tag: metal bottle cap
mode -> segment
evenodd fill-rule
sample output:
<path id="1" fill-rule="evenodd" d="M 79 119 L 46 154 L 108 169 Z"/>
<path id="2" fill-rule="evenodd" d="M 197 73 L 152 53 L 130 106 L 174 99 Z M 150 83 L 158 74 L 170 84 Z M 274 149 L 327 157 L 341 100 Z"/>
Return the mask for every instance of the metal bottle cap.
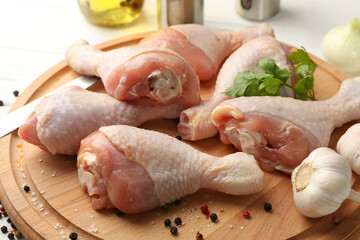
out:
<path id="1" fill-rule="evenodd" d="M 271 17 L 275 15 L 279 12 L 280 8 L 280 0 L 236 0 L 236 5 L 239 15 L 247 19 L 254 20 L 264 20 Z"/>
<path id="2" fill-rule="evenodd" d="M 158 3 L 158 20 L 160 28 L 165 28 L 172 25 L 190 23 L 203 24 L 203 0 L 158 0 L 157 5 Z"/>

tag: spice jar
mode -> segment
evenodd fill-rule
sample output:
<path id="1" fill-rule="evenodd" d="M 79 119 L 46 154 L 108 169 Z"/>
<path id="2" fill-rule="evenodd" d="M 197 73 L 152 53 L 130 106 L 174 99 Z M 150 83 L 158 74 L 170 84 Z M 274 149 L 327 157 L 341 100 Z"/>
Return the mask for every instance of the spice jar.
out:
<path id="1" fill-rule="evenodd" d="M 172 25 L 190 23 L 203 24 L 203 0 L 157 0 L 158 16 L 158 24 L 160 29 L 165 28 Z"/>
<path id="2" fill-rule="evenodd" d="M 78 4 L 82 13 L 89 22 L 96 25 L 108 27 L 112 27 L 129 23 L 133 21 L 139 17 L 143 6 L 144 0 L 78 0 Z"/>
<path id="3" fill-rule="evenodd" d="M 280 0 L 236 0 L 236 7 L 239 15 L 247 19 L 254 20 L 264 20 L 269 18 L 275 15 L 279 12 L 280 8 Z"/>

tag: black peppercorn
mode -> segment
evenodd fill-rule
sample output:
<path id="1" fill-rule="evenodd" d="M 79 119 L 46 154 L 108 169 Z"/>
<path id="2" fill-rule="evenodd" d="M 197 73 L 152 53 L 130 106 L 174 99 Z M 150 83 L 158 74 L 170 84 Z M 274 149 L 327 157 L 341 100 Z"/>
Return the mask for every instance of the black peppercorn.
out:
<path id="1" fill-rule="evenodd" d="M 2 226 L 1 229 L 2 234 L 3 233 L 7 233 L 8 230 L 6 226 Z"/>
<path id="2" fill-rule="evenodd" d="M 4 104 L 2 100 L 0 100 L 0 106 L 3 106 Z M 1 203 L 0 202 L 0 204 L 1 204 Z"/>
<path id="3" fill-rule="evenodd" d="M 22 188 L 26 191 L 24 192 L 29 192 L 30 191 L 30 187 L 26 185 Z"/>
<path id="4" fill-rule="evenodd" d="M 70 232 L 69 238 L 72 240 L 77 240 L 78 238 L 78 234 L 74 232 L 72 232 L 71 234 Z"/>
<path id="5" fill-rule="evenodd" d="M 116 208 L 115 211 L 116 215 L 120 217 L 124 215 L 125 215 L 125 213 Z"/>
<path id="6" fill-rule="evenodd" d="M 8 223 L 12 223 L 11 219 L 9 217 L 7 220 Z"/>
<path id="7" fill-rule="evenodd" d="M 167 227 L 171 226 L 171 220 L 169 219 L 165 219 L 164 222 L 165 226 Z"/>
<path id="8" fill-rule="evenodd" d="M 11 226 L 13 229 L 17 229 L 15 225 L 13 225 L 15 224 L 11 222 Z"/>
<path id="9" fill-rule="evenodd" d="M 18 97 L 19 93 L 18 89 L 17 91 L 16 89 L 14 92 L 13 90 L 13 95 L 16 97 Z"/>
<path id="10" fill-rule="evenodd" d="M 176 205 L 180 205 L 180 199 L 178 199 L 174 201 L 175 206 Z"/>
<path id="11" fill-rule="evenodd" d="M 201 233 L 197 232 L 196 239 L 197 240 L 202 240 L 203 239 L 203 235 Z"/>
<path id="12" fill-rule="evenodd" d="M 174 235 L 176 235 L 178 231 L 177 227 L 173 226 L 172 226 L 170 230 L 170 232 Z"/>
<path id="13" fill-rule="evenodd" d="M 272 205 L 271 204 L 266 202 L 264 205 L 264 207 L 265 211 L 270 212 L 272 209 Z"/>
<path id="14" fill-rule="evenodd" d="M 182 223 L 182 221 L 180 217 L 178 217 L 174 219 L 175 224 L 177 225 L 181 225 Z"/>
<path id="15" fill-rule="evenodd" d="M 16 231 L 15 234 L 16 238 L 20 239 L 21 238 L 23 237 L 22 233 L 20 231 Z"/>
<path id="16" fill-rule="evenodd" d="M 10 233 L 6 236 L 11 240 L 13 240 L 15 237 L 16 236 L 12 233 Z"/>
<path id="17" fill-rule="evenodd" d="M 213 212 L 210 216 L 210 218 L 212 222 L 216 222 L 217 220 L 217 215 L 214 213 Z"/>
<path id="18" fill-rule="evenodd" d="M 175 137 L 177 138 L 177 139 L 181 141 L 182 139 L 183 138 L 179 135 Z"/>

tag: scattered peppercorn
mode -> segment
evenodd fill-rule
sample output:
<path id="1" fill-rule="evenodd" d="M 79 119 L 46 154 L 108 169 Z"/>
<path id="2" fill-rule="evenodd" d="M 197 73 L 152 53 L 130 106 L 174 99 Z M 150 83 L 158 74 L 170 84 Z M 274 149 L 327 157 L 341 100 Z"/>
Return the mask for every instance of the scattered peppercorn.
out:
<path id="1" fill-rule="evenodd" d="M 178 199 L 174 201 L 175 206 L 176 205 L 180 205 L 180 199 Z M 181 136 L 180 137 L 181 139 Z"/>
<path id="2" fill-rule="evenodd" d="M 6 226 L 2 226 L 1 229 L 2 234 L 3 233 L 7 233 L 8 231 L 7 227 Z"/>
<path id="3" fill-rule="evenodd" d="M 204 206 L 200 206 L 202 207 L 200 208 L 202 213 L 207 214 L 208 212 L 208 206 L 205 204 Z"/>
<path id="4" fill-rule="evenodd" d="M 0 212 L 3 214 L 2 215 L 5 217 L 7 217 L 8 216 L 5 210 Z"/>
<path id="5" fill-rule="evenodd" d="M 18 97 L 19 93 L 18 89 L 17 91 L 16 89 L 14 92 L 13 90 L 13 95 L 16 97 Z"/>
<path id="6" fill-rule="evenodd" d="M 181 225 L 182 223 L 182 221 L 180 217 L 178 217 L 174 219 L 175 224 L 177 225 Z"/>
<path id="7" fill-rule="evenodd" d="M 177 227 L 173 226 L 172 226 L 170 230 L 170 232 L 174 235 L 176 235 L 178 231 Z"/>
<path id="8" fill-rule="evenodd" d="M 11 240 L 13 240 L 15 237 L 16 236 L 12 233 L 10 233 L 6 236 Z"/>
<path id="9" fill-rule="evenodd" d="M 203 235 L 199 232 L 197 232 L 196 239 L 197 240 L 202 240 L 203 239 Z"/>
<path id="10" fill-rule="evenodd" d="M 270 212 L 272 209 L 272 205 L 271 204 L 266 202 L 264 205 L 264 207 L 265 211 Z"/>
<path id="11" fill-rule="evenodd" d="M 334 216 L 336 217 L 333 217 L 333 222 L 336 224 L 340 223 L 340 218 L 338 216 Z"/>
<path id="12" fill-rule="evenodd" d="M 177 139 L 181 141 L 182 139 L 183 138 L 179 135 L 175 137 L 177 138 Z"/>
<path id="13" fill-rule="evenodd" d="M 26 185 L 22 188 L 26 191 L 24 192 L 29 192 L 30 191 L 30 187 Z"/>
<path id="14" fill-rule="evenodd" d="M 243 213 L 243 217 L 248 218 L 250 217 L 250 213 L 248 211 L 244 211 Z"/>
<path id="15" fill-rule="evenodd" d="M 16 238 L 20 239 L 21 238 L 23 237 L 22 233 L 20 231 L 16 231 L 15 234 Z"/>
<path id="16" fill-rule="evenodd" d="M 15 225 L 13 225 L 15 224 L 11 222 L 11 226 L 13 229 L 17 229 Z"/>
<path id="17" fill-rule="evenodd" d="M 2 100 L 0 100 L 0 106 L 3 106 L 4 104 Z M 0 204 L 1 204 L 1 203 L 0 202 Z"/>
<path id="18" fill-rule="evenodd" d="M 9 233 L 8 236 L 8 237 L 10 240 L 15 239 L 15 235 L 13 233 Z"/>
<path id="19" fill-rule="evenodd" d="M 170 203 L 169 205 L 168 203 L 163 206 L 165 207 L 163 207 L 166 212 L 169 212 L 171 209 Z"/>
<path id="20" fill-rule="evenodd" d="M 8 223 L 12 223 L 11 219 L 9 217 L 7 220 Z"/>
<path id="21" fill-rule="evenodd" d="M 74 232 L 72 232 L 71 234 L 70 232 L 69 238 L 72 240 L 77 240 L 78 238 L 78 234 Z"/>
<path id="22" fill-rule="evenodd" d="M 210 218 L 212 222 L 216 222 L 217 220 L 217 214 L 213 213 L 210 215 Z"/>
<path id="23" fill-rule="evenodd" d="M 120 210 L 116 208 L 115 207 L 115 212 L 117 216 L 121 217 L 122 216 L 126 214 Z"/>
<path id="24" fill-rule="evenodd" d="M 164 222 L 165 226 L 167 227 L 171 226 L 171 220 L 169 219 L 165 219 Z"/>

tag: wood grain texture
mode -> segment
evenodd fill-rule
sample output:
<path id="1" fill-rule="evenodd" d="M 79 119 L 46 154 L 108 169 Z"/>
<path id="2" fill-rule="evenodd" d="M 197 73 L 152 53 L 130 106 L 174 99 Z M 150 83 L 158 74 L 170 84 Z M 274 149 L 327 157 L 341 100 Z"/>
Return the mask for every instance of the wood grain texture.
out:
<path id="1" fill-rule="evenodd" d="M 90 199 L 85 190 L 80 187 L 77 177 L 76 158 L 59 155 L 54 156 L 20 139 L 15 131 L 0 140 L 0 193 L 3 204 L 14 223 L 28 239 L 61 239 L 68 236 L 71 232 L 78 232 L 80 239 L 172 239 L 173 237 L 163 223 L 164 219 L 180 215 L 185 225 L 179 228 L 179 235 L 173 239 L 195 239 L 196 232 L 200 231 L 206 239 L 243 239 L 358 239 L 360 235 L 360 209 L 356 203 L 346 200 L 341 208 L 333 214 L 319 219 L 312 219 L 302 216 L 294 207 L 290 176 L 277 172 L 265 173 L 266 188 L 259 193 L 246 196 L 232 196 L 204 189 L 182 199 L 180 205 L 170 205 L 170 212 L 160 208 L 141 214 L 118 217 L 113 210 L 96 211 L 92 209 Z M 22 94 L 13 106 L 13 110 L 39 97 L 79 76 L 62 61 L 35 80 Z M 312 55 L 318 66 L 315 76 L 315 91 L 318 99 L 325 99 L 333 96 L 346 76 L 321 60 Z M 188 143 L 201 151 L 220 156 L 234 152 L 236 148 L 222 144 L 217 136 L 214 138 Z M 145 123 L 139 127 L 157 130 L 173 136 L 177 136 L 175 120 L 158 120 Z M 144 33 L 113 40 L 97 46 L 103 50 L 107 50 L 135 44 L 149 33 Z M 218 214 L 219 221 L 214 224 L 200 212 L 200 207 L 205 204 L 209 206 L 210 211 Z M 334 148 L 338 139 L 354 121 L 334 130 L 331 138 L 330 147 Z M 214 81 L 201 84 L 202 98 L 208 98 L 213 91 Z M 265 201 L 273 204 L 273 211 L 269 213 L 263 210 Z M 104 92 L 103 85 L 97 82 L 90 90 Z M 353 176 L 353 188 L 360 190 L 360 181 Z M 245 209 L 251 213 L 251 219 L 244 219 L 241 214 Z M 33 196 L 23 190 L 23 184 L 30 186 Z M 334 216 L 340 217 L 340 223 L 336 224 L 332 221 Z"/>

